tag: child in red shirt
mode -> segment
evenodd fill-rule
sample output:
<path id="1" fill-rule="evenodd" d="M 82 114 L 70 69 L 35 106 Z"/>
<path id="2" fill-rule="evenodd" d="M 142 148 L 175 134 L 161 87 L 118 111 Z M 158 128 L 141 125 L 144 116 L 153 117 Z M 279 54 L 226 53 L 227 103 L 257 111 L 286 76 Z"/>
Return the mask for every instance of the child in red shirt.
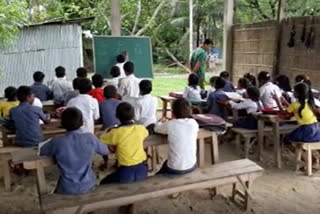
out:
<path id="1" fill-rule="evenodd" d="M 90 91 L 89 94 L 90 95 L 94 98 L 97 99 L 98 102 L 101 102 L 105 100 L 104 93 L 103 88 L 102 90 L 103 83 L 103 79 L 102 75 L 98 74 L 96 74 L 92 76 L 92 84 L 93 84 L 95 88 Z"/>

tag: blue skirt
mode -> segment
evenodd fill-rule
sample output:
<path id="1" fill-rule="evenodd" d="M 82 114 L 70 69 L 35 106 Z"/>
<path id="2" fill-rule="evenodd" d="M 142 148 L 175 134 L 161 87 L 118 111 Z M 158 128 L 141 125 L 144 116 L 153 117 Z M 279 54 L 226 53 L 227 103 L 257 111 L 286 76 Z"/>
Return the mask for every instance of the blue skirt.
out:
<path id="1" fill-rule="evenodd" d="M 100 183 L 101 184 L 120 183 L 128 183 L 135 182 L 146 179 L 148 175 L 148 167 L 145 163 L 141 163 L 133 166 L 121 166 L 113 173 L 105 177 Z"/>
<path id="2" fill-rule="evenodd" d="M 320 130 L 318 124 L 319 123 L 313 123 L 315 124 L 303 125 L 299 126 L 299 127 L 290 133 L 286 136 L 285 137 L 285 142 L 307 142 L 305 143 L 319 142 L 320 140 Z"/>

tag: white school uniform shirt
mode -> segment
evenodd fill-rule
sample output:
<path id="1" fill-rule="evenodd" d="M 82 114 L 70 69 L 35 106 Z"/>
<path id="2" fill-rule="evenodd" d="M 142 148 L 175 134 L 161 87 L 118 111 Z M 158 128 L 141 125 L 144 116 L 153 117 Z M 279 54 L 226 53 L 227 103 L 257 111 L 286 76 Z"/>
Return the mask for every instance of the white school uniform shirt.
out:
<path id="1" fill-rule="evenodd" d="M 236 90 L 236 93 L 240 94 L 243 98 L 244 97 L 247 91 L 246 89 L 238 89 L 240 90 Z"/>
<path id="2" fill-rule="evenodd" d="M 120 72 L 120 76 L 118 77 L 122 78 L 126 77 L 126 75 L 124 69 L 124 65 L 126 62 L 122 63 L 118 63 L 114 66 L 117 66 L 119 68 Z"/>
<path id="3" fill-rule="evenodd" d="M 84 132 L 89 132 L 94 134 L 94 121 L 99 119 L 100 117 L 99 106 L 98 101 L 87 94 L 79 94 L 77 97 L 73 98 L 68 102 L 67 107 L 75 107 L 79 109 L 82 113 L 83 117 L 83 122 L 84 124 L 82 128 Z"/>
<path id="4" fill-rule="evenodd" d="M 51 85 L 54 98 L 55 101 L 61 102 L 63 100 L 61 100 L 63 96 L 65 93 L 73 90 L 72 83 L 69 81 L 64 77 L 62 78 L 58 78 L 53 81 Z"/>
<path id="5" fill-rule="evenodd" d="M 139 87 L 140 79 L 139 79 L 133 74 L 130 75 L 125 77 L 119 80 L 119 93 L 122 97 L 124 100 L 128 97 L 139 97 L 140 91 Z"/>
<path id="6" fill-rule="evenodd" d="M 143 125 L 146 127 L 157 122 L 156 116 L 156 112 L 158 104 L 158 102 L 157 98 L 152 96 L 149 94 L 140 97 L 136 99 L 134 106 L 135 110 L 135 119 L 138 123 Z"/>
<path id="7" fill-rule="evenodd" d="M 111 85 L 117 88 L 118 90 L 119 83 L 119 79 L 121 78 L 117 77 L 116 78 L 108 79 L 107 78 L 106 86 L 110 86 Z"/>
<path id="8" fill-rule="evenodd" d="M 278 106 L 276 102 L 272 97 L 272 94 L 275 93 L 280 98 L 282 95 L 281 89 L 276 85 L 271 82 L 268 82 L 261 86 L 259 90 L 260 90 L 260 95 L 261 101 L 263 105 L 263 107 L 277 108 Z"/>
<path id="9" fill-rule="evenodd" d="M 155 132 L 162 134 L 168 134 L 168 145 L 169 149 L 168 156 L 168 160 L 167 164 L 169 168 L 176 170 L 186 170 L 194 167 L 197 161 L 197 139 L 199 128 L 199 124 L 193 119 L 188 118 L 184 119 L 174 119 L 164 123 L 157 123 L 155 127 Z"/>
<path id="10" fill-rule="evenodd" d="M 248 115 L 249 114 L 254 114 L 258 112 L 259 111 L 259 107 L 257 102 L 254 102 L 254 101 L 250 99 L 247 99 L 242 102 L 238 103 L 231 101 L 229 102 L 231 106 L 232 109 L 238 110 L 245 109 Z M 260 105 L 261 106 L 262 106 L 261 102 Z"/>
<path id="11" fill-rule="evenodd" d="M 200 87 L 198 85 L 196 88 L 189 86 L 187 86 L 184 91 L 183 96 L 183 98 L 190 100 L 190 99 L 200 101 L 202 100 L 200 95 L 201 91 Z"/>

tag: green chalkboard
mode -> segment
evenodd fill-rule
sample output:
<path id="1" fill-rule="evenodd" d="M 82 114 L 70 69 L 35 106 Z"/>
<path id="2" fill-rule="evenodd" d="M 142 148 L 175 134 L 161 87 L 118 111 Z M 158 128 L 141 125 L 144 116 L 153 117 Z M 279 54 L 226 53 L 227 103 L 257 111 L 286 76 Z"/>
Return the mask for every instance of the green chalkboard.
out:
<path id="1" fill-rule="evenodd" d="M 108 79 L 110 77 L 109 72 L 112 66 L 116 65 L 116 56 L 126 51 L 127 51 L 128 55 L 128 60 L 133 62 L 135 65 L 135 75 L 140 78 L 153 78 L 153 70 L 152 72 L 153 62 L 152 56 L 151 39 L 148 37 L 134 37 L 124 36 L 120 37 L 108 36 L 94 36 L 93 40 L 94 46 L 94 52 L 95 72 L 101 74 Z"/>

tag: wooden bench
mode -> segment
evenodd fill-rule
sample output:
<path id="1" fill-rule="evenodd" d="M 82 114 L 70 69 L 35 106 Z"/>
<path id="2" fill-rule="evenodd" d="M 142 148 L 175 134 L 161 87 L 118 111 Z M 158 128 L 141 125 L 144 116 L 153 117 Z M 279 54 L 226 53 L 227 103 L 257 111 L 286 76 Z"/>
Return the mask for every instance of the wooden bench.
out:
<path id="1" fill-rule="evenodd" d="M 2 167 L 3 176 L 5 191 L 11 191 L 11 182 L 10 169 L 10 165 L 12 158 L 12 153 L 23 149 L 23 148 L 16 146 L 9 146 L 11 147 L 6 147 L 0 148 L 0 167 Z"/>
<path id="2" fill-rule="evenodd" d="M 316 150 L 320 150 L 320 142 L 311 143 L 295 142 L 292 144 L 296 145 L 296 170 L 299 170 L 301 166 L 302 160 L 302 155 L 303 151 L 306 151 L 307 153 L 307 159 L 304 163 L 304 164 L 306 168 L 306 174 L 309 176 L 313 175 L 312 174 L 312 151 Z"/>
<path id="3" fill-rule="evenodd" d="M 250 192 L 250 188 L 253 180 L 262 174 L 263 169 L 253 162 L 247 159 L 240 160 L 222 163 L 206 168 L 197 170 L 189 174 L 181 176 L 169 176 L 157 175 L 149 178 L 144 181 L 130 184 L 117 184 L 101 186 L 97 187 L 94 191 L 84 195 L 71 196 L 65 195 L 48 194 L 47 189 L 39 189 L 39 198 L 41 209 L 44 213 L 57 214 L 86 213 L 105 208 L 118 206 L 122 206 L 146 200 L 165 196 L 186 191 L 217 187 L 228 184 L 233 185 L 232 198 L 235 200 L 237 196 L 241 199 L 246 210 L 250 210 L 250 199 L 252 199 Z M 27 166 L 31 169 L 39 170 L 37 161 L 33 163 L 29 162 Z M 40 183 L 39 178 L 44 178 L 43 170 L 38 172 L 38 185 Z M 243 192 L 237 188 L 237 183 L 243 188 Z"/>
<path id="4" fill-rule="evenodd" d="M 241 156 L 241 141 L 243 138 L 244 142 L 244 157 L 247 158 L 249 157 L 249 151 L 252 147 L 258 140 L 258 130 L 253 130 L 242 128 L 232 128 L 231 130 L 236 136 L 235 142 L 237 151 Z M 286 124 L 284 125 L 279 127 L 279 132 L 281 135 L 289 133 L 298 127 L 297 125 L 291 124 Z M 272 136 L 273 132 L 273 131 L 272 127 L 264 127 L 264 128 L 263 132 L 268 136 Z M 259 148 L 261 146 L 262 148 L 259 149 L 260 152 L 257 154 L 260 158 L 262 154 L 259 154 L 263 152 L 263 146 L 259 144 Z"/>

